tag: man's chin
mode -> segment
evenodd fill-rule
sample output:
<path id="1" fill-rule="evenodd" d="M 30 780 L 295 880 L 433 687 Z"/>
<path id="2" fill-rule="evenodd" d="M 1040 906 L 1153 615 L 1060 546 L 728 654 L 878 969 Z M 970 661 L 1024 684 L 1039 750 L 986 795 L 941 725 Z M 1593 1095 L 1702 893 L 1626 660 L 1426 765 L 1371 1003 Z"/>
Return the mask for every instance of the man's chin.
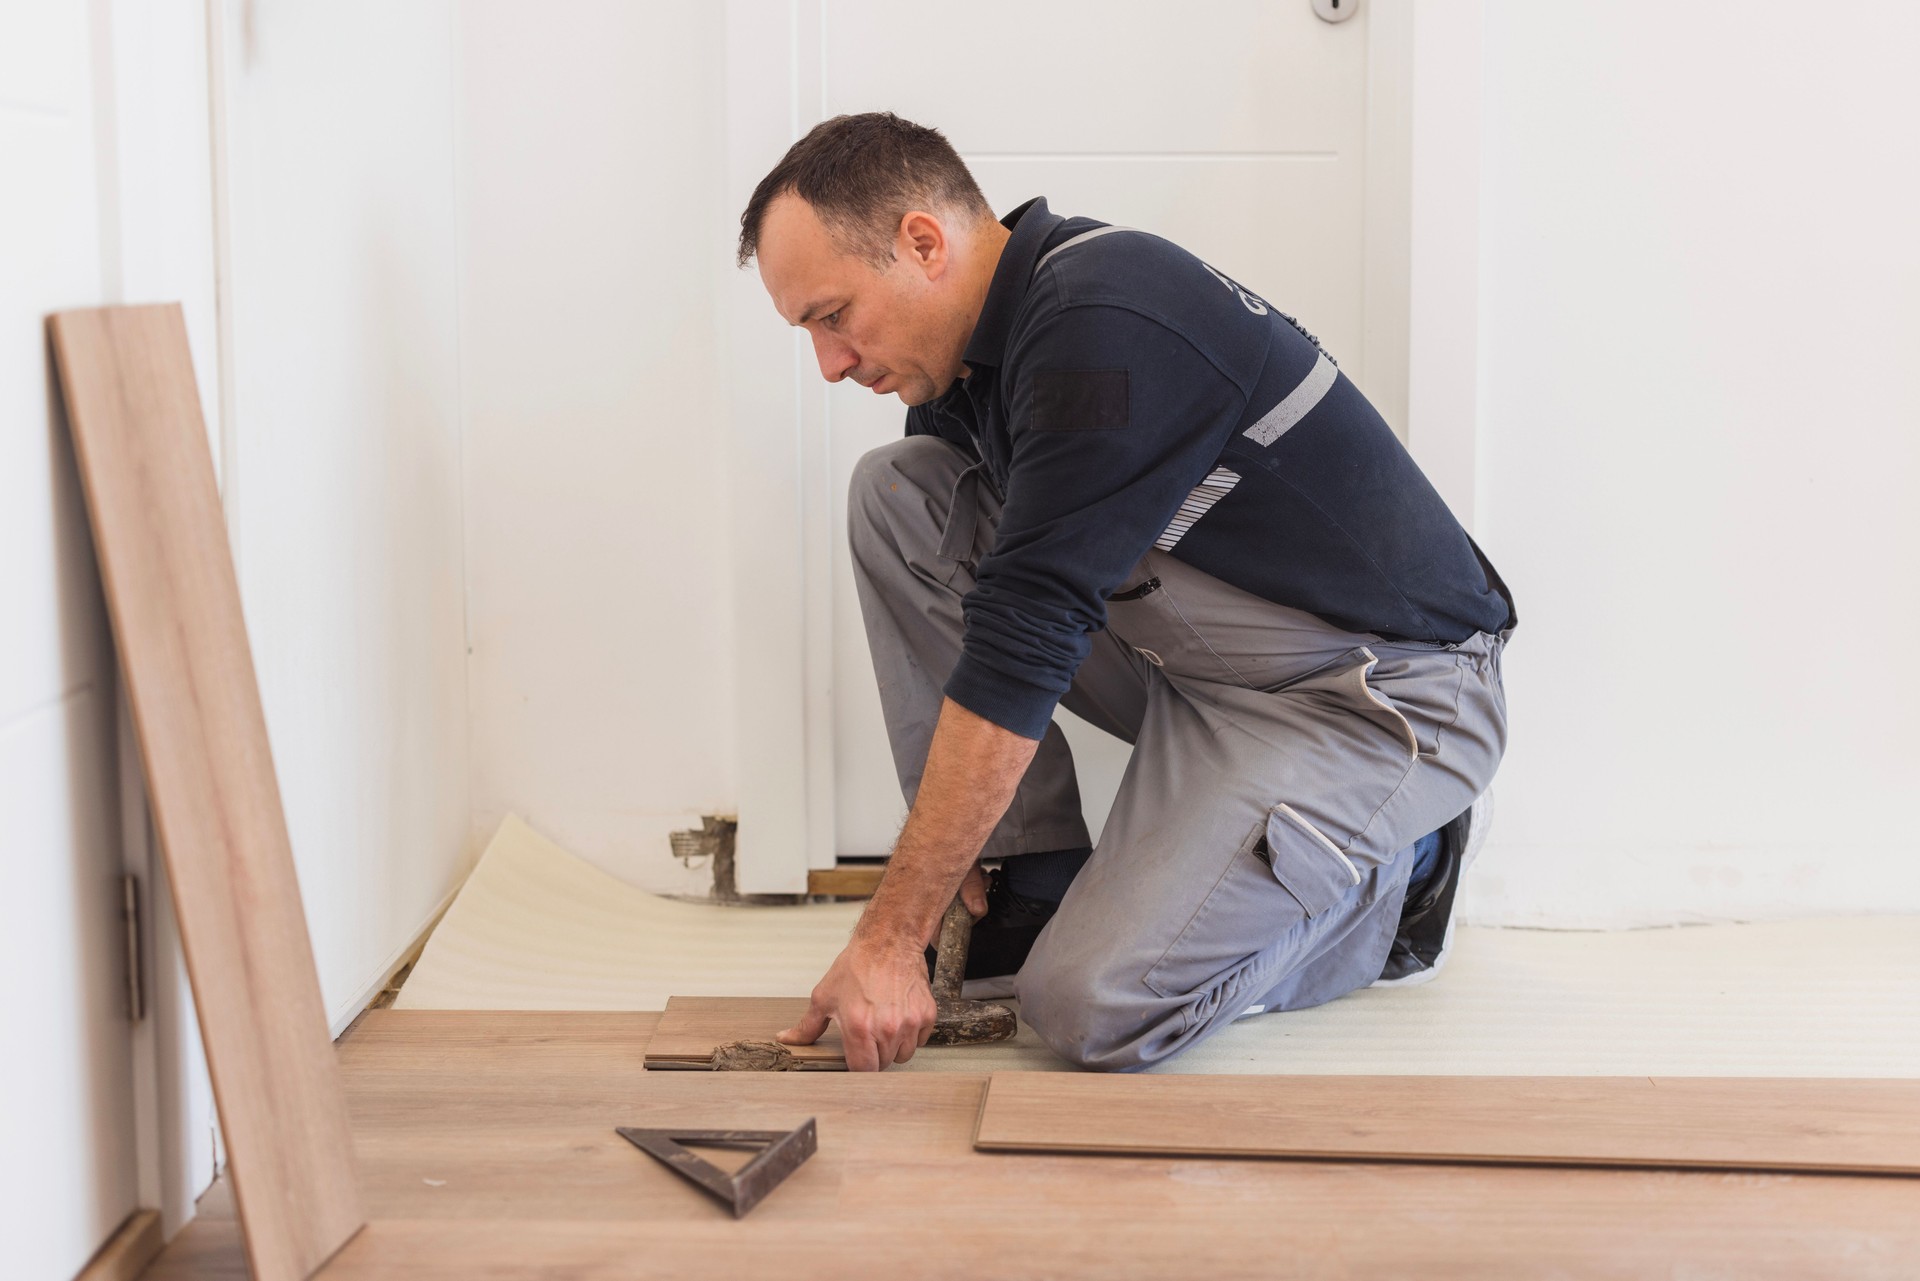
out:
<path id="1" fill-rule="evenodd" d="M 918 380 L 911 386 L 900 388 L 894 393 L 904 406 L 911 408 L 937 399 L 953 386 L 959 379 L 950 379 L 945 387 L 934 388 L 930 380 Z"/>

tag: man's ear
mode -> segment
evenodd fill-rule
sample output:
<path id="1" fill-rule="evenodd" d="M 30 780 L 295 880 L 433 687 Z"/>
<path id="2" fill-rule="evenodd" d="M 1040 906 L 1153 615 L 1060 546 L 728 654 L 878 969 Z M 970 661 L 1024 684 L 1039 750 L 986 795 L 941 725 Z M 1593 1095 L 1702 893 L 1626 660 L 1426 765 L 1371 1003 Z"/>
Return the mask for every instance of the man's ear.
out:
<path id="1" fill-rule="evenodd" d="M 899 229 L 896 249 L 902 260 L 911 263 L 930 281 L 939 279 L 950 264 L 950 246 L 945 227 L 938 217 L 925 211 L 911 210 L 903 216 Z"/>

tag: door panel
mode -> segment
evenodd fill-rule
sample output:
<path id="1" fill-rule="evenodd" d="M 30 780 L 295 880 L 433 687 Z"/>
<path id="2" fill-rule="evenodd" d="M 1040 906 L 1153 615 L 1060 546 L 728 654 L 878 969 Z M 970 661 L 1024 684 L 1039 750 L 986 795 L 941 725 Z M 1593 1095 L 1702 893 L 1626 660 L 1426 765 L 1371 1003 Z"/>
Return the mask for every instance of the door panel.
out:
<path id="1" fill-rule="evenodd" d="M 1303 322 L 1364 388 L 1367 12 L 1337 27 L 1317 20 L 1306 3 L 1233 3 L 1173 9 L 1145 0 L 1087 10 L 995 3 L 977 9 L 978 20 L 939 32 L 937 59 L 930 59 L 926 32 L 899 23 L 897 10 L 870 0 L 836 0 L 821 7 L 822 114 L 884 109 L 942 129 L 967 158 L 995 211 L 1003 213 L 1035 194 L 1047 196 L 1051 209 L 1151 231 L 1180 243 Z M 845 493 L 850 471 L 862 452 L 901 435 L 904 412 L 897 400 L 837 386 L 826 397 L 825 466 L 831 488 L 833 797 L 837 854 L 885 854 L 904 814 L 882 722 L 845 544 Z M 1076 753 L 1090 825 L 1098 832 L 1127 758 L 1126 746 L 1061 713 Z"/>
<path id="2" fill-rule="evenodd" d="M 1365 123 L 1359 105 L 1366 69 L 1366 12 L 1336 27 L 1314 17 L 1306 0 L 1244 0 L 1177 6 L 1158 0 L 1112 0 L 1097 6 L 1048 5 L 992 0 L 969 7 L 965 20 L 928 27 L 902 21 L 898 7 L 871 0 L 833 0 L 823 6 L 824 114 L 886 110 L 941 129 L 962 153 L 1169 153 L 1322 150 L 1357 152 Z"/>

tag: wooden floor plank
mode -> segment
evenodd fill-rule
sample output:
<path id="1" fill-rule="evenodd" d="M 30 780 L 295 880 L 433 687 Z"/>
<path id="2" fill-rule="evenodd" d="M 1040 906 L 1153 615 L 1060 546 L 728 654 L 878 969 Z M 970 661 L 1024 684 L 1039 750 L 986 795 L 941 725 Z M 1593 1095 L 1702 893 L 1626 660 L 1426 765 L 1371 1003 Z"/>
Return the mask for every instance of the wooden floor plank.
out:
<path id="1" fill-rule="evenodd" d="M 979 1119 L 975 1144 L 980 1150 L 1419 1161 L 1651 1166 L 1734 1170 L 1920 1174 L 1920 1080 L 1600 1077 L 1373 1077 L 1131 1076 L 1011 1072 L 994 1074 Z"/>
<path id="2" fill-rule="evenodd" d="M 162 1227 L 158 1211 L 143 1208 L 130 1215 L 74 1279 L 74 1281 L 133 1281 L 158 1255 L 163 1245 Z"/>
<path id="3" fill-rule="evenodd" d="M 1090 1212 L 1077 1196 L 1063 1203 L 996 1201 L 1000 1219 L 969 1221 L 941 1212 L 835 1222 L 760 1219 L 760 1210 L 741 1222 L 376 1221 L 324 1274 L 328 1281 L 457 1281 L 553 1278 L 596 1281 L 776 1276 L 785 1281 L 826 1281 L 880 1274 L 933 1281 L 1042 1277 L 1228 1281 L 1305 1277 L 1479 1281 L 1510 1277 L 1636 1281 L 1720 1279 L 1727 1281 L 1908 1281 L 1915 1233 L 1892 1222 L 1902 1205 L 1869 1187 L 1863 1204 L 1848 1200 L 1849 1187 L 1728 1187 L 1661 1197 L 1657 1188 L 1595 1187 L 1572 1175 L 1548 1193 L 1482 1179 L 1448 1185 L 1409 1176 L 1388 1182 L 1353 1174 L 1312 1186 L 1293 1180 L 1237 1190 L 1213 1203 L 1199 1194 L 1161 1201 L 1127 1198 L 1133 1221 Z M 198 1271 L 156 1267 L 153 1281 L 244 1277 L 212 1244 L 199 1250 Z"/>
<path id="4" fill-rule="evenodd" d="M 808 872 L 807 892 L 811 895 L 827 895 L 845 897 L 867 898 L 873 895 L 885 870 L 885 863 L 841 864 L 829 869 L 814 869 Z"/>
<path id="5" fill-rule="evenodd" d="M 352 1143 L 282 809 L 181 312 L 170 305 L 66 311 L 49 321 L 112 622 L 158 831 L 255 1276 L 261 1281 L 301 1281 L 334 1253 L 363 1223 L 352 1162 Z"/>
<path id="6" fill-rule="evenodd" d="M 778 1032 L 796 1025 L 808 1010 L 808 998 L 674 997 L 670 998 L 645 1054 L 647 1066 L 658 1068 L 706 1067 L 718 1046 L 746 1041 L 771 1043 Z M 786 1047 L 800 1070 L 845 1071 L 845 1059 L 838 1026 L 833 1024 L 815 1045 Z"/>
<path id="7" fill-rule="evenodd" d="M 1597 1169 L 1275 1162 L 1144 1156 L 1017 1155 L 974 1151 L 972 1137 L 986 1078 L 977 1075 L 645 1072 L 638 1067 L 648 1032 L 644 1015 L 462 1014 L 373 1011 L 340 1047 L 372 1222 L 323 1273 L 328 1281 L 380 1278 L 638 1278 L 760 1276 L 806 1281 L 876 1272 L 961 1281 L 1018 1276 L 1186 1277 L 1417 1276 L 1426 1281 L 1548 1275 L 1564 1278 L 1908 1278 L 1920 1249 L 1920 1180 Z M 776 1128 L 812 1115 L 819 1126 L 820 1152 L 742 1221 L 614 1135 L 614 1125 Z M 152 1281 L 237 1281 L 246 1275 L 233 1222 L 208 1215 L 191 1224 L 148 1274 Z"/>

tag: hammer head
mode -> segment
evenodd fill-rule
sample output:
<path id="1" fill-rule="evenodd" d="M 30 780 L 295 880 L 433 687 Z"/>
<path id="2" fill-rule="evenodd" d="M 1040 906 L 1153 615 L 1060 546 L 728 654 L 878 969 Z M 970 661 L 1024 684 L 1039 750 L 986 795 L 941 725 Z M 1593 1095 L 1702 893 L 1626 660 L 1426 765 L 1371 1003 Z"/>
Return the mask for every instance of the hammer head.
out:
<path id="1" fill-rule="evenodd" d="M 937 1021 L 928 1043 L 936 1046 L 979 1044 L 1011 1039 L 1017 1031 L 1017 1019 L 1009 1006 L 960 997 L 973 919 L 960 898 L 956 897 L 945 914 L 939 934 L 931 988 L 937 1004 Z"/>
<path id="2" fill-rule="evenodd" d="M 1013 1038 L 1017 1030 L 1017 1020 L 1011 1008 L 1003 1004 L 956 998 L 944 998 L 937 1001 L 938 1017 L 927 1044 L 943 1046 L 990 1043 Z"/>

